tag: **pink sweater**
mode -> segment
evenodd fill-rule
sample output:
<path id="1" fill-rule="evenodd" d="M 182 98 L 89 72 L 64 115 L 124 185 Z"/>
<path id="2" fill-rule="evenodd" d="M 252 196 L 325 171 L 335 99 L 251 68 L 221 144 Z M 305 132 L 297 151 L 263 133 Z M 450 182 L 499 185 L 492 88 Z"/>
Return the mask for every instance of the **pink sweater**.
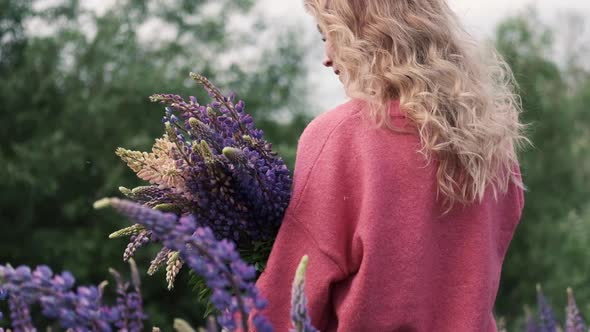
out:
<path id="1" fill-rule="evenodd" d="M 343 331 L 347 332 L 412 331 L 420 332 L 497 331 L 492 311 L 497 293 L 503 259 L 521 215 L 524 202 L 523 191 L 514 185 L 496 201 L 489 189 L 482 203 L 469 206 L 457 206 L 442 218 L 442 206 L 436 199 L 436 161 L 426 165 L 424 157 L 416 152 L 420 146 L 418 134 L 396 134 L 389 131 L 373 129 L 360 118 L 364 103 L 352 100 L 320 115 L 309 124 L 299 139 L 294 176 L 292 197 L 265 270 L 256 285 L 270 304 L 261 313 L 268 317 L 276 332 L 286 332 L 292 325 L 290 318 L 291 287 L 297 266 L 303 254 L 310 256 L 305 287 L 312 324 L 322 332 Z M 396 101 L 391 103 L 390 112 L 398 125 L 408 124 Z M 251 314 L 249 331 L 254 331 Z"/>

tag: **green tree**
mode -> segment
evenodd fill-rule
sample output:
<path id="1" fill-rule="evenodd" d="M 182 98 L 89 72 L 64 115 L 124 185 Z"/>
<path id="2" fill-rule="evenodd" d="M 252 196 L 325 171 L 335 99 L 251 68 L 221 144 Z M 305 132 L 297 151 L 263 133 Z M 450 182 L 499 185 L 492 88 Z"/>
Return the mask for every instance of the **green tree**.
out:
<path id="1" fill-rule="evenodd" d="M 590 229 L 590 171 L 588 154 L 590 150 L 589 119 L 587 109 L 590 92 L 590 74 L 585 71 L 576 57 L 567 57 L 570 61 L 558 62 L 552 54 L 557 41 L 564 36 L 555 33 L 555 29 L 541 22 L 534 8 L 530 8 L 527 12 L 507 19 L 497 27 L 496 44 L 511 66 L 519 83 L 524 111 L 523 120 L 531 125 L 528 134 L 534 145 L 521 154 L 520 159 L 524 182 L 528 189 L 525 194 L 525 206 L 522 218 L 506 257 L 497 304 L 498 314 L 510 317 L 509 322 L 522 314 L 522 305 L 535 302 L 535 283 L 540 282 L 558 311 L 566 305 L 566 287 L 571 286 L 576 292 L 578 303 L 590 303 L 590 265 L 582 263 L 590 259 L 588 248 Z M 590 313 L 590 307 L 581 306 L 586 313 Z"/>

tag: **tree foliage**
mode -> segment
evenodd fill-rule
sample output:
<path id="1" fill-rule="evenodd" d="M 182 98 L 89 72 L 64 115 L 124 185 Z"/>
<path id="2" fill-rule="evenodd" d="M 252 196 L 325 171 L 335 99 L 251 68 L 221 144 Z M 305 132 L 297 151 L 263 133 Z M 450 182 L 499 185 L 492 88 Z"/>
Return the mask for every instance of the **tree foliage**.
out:
<path id="1" fill-rule="evenodd" d="M 496 44 L 511 66 L 518 82 L 524 110 L 523 121 L 530 124 L 528 136 L 535 145 L 522 153 L 520 159 L 524 182 L 527 188 L 523 216 L 506 257 L 497 304 L 498 313 L 513 318 L 521 316 L 523 304 L 533 302 L 536 282 L 542 283 L 547 294 L 555 299 L 558 307 L 566 306 L 562 294 L 568 286 L 574 288 L 581 303 L 590 303 L 590 265 L 583 263 L 589 260 L 588 245 L 590 238 L 590 120 L 587 108 L 590 94 L 590 74 L 576 54 L 579 44 L 565 50 L 565 61 L 556 59 L 554 51 L 564 36 L 540 20 L 534 8 L 529 8 L 526 12 L 507 19 L 497 27 Z M 590 315 L 590 307 L 580 309 Z"/>

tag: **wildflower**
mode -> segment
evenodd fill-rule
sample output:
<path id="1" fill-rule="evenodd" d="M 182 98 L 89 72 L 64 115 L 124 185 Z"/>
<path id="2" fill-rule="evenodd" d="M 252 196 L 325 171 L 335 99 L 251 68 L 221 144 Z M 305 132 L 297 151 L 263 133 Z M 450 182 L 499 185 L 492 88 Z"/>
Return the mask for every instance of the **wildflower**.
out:
<path id="1" fill-rule="evenodd" d="M 0 289 L 0 301 L 4 300 L 6 299 L 8 295 L 6 291 L 7 290 L 5 290 L 1 288 Z M 4 319 L 3 318 L 3 314 L 1 310 L 0 312 L 0 320 Z"/>
<path id="2" fill-rule="evenodd" d="M 167 248 L 165 247 L 160 250 L 156 256 L 151 262 L 150 266 L 148 270 L 148 275 L 153 275 L 167 260 L 171 251 Z"/>
<path id="3" fill-rule="evenodd" d="M 130 241 L 125 249 L 123 257 L 124 261 L 128 261 L 134 254 L 137 249 L 148 244 L 152 233 L 146 230 L 144 230 L 135 235 L 132 235 Z"/>
<path id="4" fill-rule="evenodd" d="M 222 314 L 218 318 L 219 325 L 232 331 L 240 326 L 246 327 L 248 314 L 255 308 L 261 311 L 266 305 L 266 301 L 262 300 L 254 285 L 255 269 L 241 261 L 234 243 L 225 239 L 218 241 L 209 227 L 198 227 L 195 216 L 183 216 L 179 221 L 177 215 L 156 210 L 146 207 L 131 201 L 114 198 L 106 198 L 95 203 L 96 208 L 111 206 L 134 222 L 140 224 L 160 239 L 166 248 L 178 252 L 178 256 L 194 271 L 205 279 L 207 286 L 213 290 L 212 302 Z M 268 324 L 264 318 L 258 318 L 256 327 L 262 329 Z M 242 322 L 236 322 L 233 315 L 239 311 Z"/>
<path id="5" fill-rule="evenodd" d="M 565 332 L 586 332 L 586 325 L 582 316 L 577 306 L 572 289 L 568 287 L 567 289 L 568 299 L 568 303 L 566 309 L 566 315 Z"/>
<path id="6" fill-rule="evenodd" d="M 143 322 L 147 317 L 143 311 L 142 299 L 140 290 L 139 275 L 134 260 L 130 259 L 132 277 L 132 281 L 131 285 L 127 282 L 124 281 L 119 273 L 113 269 L 109 270 L 114 277 L 116 282 L 117 302 L 116 308 L 119 314 L 115 325 L 119 330 L 134 331 L 141 331 L 143 328 Z"/>
<path id="7" fill-rule="evenodd" d="M 33 326 L 29 306 L 23 299 L 16 296 L 9 296 L 9 300 L 10 320 L 11 318 L 13 328 L 15 332 L 24 331 L 37 331 Z"/>
<path id="8" fill-rule="evenodd" d="M 56 319 L 60 326 L 66 329 L 85 331 L 112 331 L 111 324 L 119 320 L 120 312 L 117 308 L 107 306 L 102 303 L 102 289 L 105 285 L 93 286 L 79 286 L 74 290 L 74 277 L 67 271 L 55 275 L 48 266 L 39 266 L 32 270 L 26 266 L 20 266 L 15 269 L 9 265 L 0 266 L 0 287 L 8 294 L 8 298 L 11 320 L 14 331 L 36 331 L 31 319 L 30 306 L 36 303 L 40 304 L 42 314 L 49 319 Z M 141 296 L 137 286 L 130 297 L 134 314 L 138 317 L 145 318 L 141 306 Z M 141 331 L 141 326 L 137 325 L 129 325 L 128 331 Z"/>
<path id="9" fill-rule="evenodd" d="M 540 325 L 539 323 L 539 328 L 541 332 L 557 332 L 557 323 L 553 311 L 544 295 L 543 295 L 541 287 L 538 283 L 536 287 L 537 289 L 537 297 L 539 309 L 539 314 L 540 320 L 539 318 Z"/>
<path id="10" fill-rule="evenodd" d="M 166 271 L 166 280 L 168 283 L 168 289 L 171 290 L 174 286 L 174 281 L 177 275 L 178 274 L 183 263 L 179 256 L 179 252 L 169 252 L 168 257 Z"/>
<path id="11" fill-rule="evenodd" d="M 525 309 L 525 317 L 526 321 L 525 326 L 525 332 L 537 332 L 539 329 L 538 324 L 534 316 L 528 306 L 525 306 L 524 311 Z"/>
<path id="12" fill-rule="evenodd" d="M 311 325 L 311 321 L 306 309 L 307 301 L 304 290 L 305 282 L 305 274 L 308 263 L 308 256 L 306 255 L 302 257 L 302 258 L 298 266 L 292 287 L 291 308 L 291 319 L 295 329 L 291 329 L 290 332 L 316 332 L 319 331 Z"/>
<path id="13" fill-rule="evenodd" d="M 152 149 L 152 153 L 133 151 L 120 148 L 116 149 L 116 154 L 127 163 L 130 168 L 142 179 L 159 186 L 172 189 L 178 192 L 186 192 L 184 185 L 184 181 L 182 178 L 181 171 L 177 167 L 173 155 L 174 144 L 165 136 L 157 140 Z"/>
<path id="14" fill-rule="evenodd" d="M 161 188 L 152 184 L 151 186 L 140 186 L 131 190 L 124 187 L 119 187 L 119 190 L 130 199 L 147 206 L 154 207 L 160 204 L 173 203 L 177 205 L 185 206 L 189 204 L 183 196 L 174 194 L 169 188 Z"/>

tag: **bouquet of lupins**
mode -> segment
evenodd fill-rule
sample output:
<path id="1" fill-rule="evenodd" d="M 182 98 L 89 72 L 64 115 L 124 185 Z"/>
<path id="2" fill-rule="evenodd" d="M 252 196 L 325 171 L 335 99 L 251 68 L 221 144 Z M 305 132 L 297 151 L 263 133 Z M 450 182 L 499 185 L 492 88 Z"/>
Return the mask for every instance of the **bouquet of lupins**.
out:
<path id="1" fill-rule="evenodd" d="M 256 267 L 259 273 L 264 267 L 290 198 L 292 180 L 288 169 L 281 158 L 271 149 L 272 145 L 263 139 L 263 132 L 254 127 L 253 118 L 245 112 L 244 101 L 234 103 L 235 95 L 225 96 L 203 76 L 191 73 L 192 78 L 203 85 L 214 101 L 204 105 L 199 104 L 196 98 L 191 96 L 188 102 L 178 95 L 158 94 L 149 97 L 153 101 L 168 105 L 163 120 L 166 134 L 157 139 L 150 153 L 119 148 L 116 152 L 138 176 L 150 184 L 132 189 L 120 188 L 121 192 L 134 202 L 150 208 L 173 213 L 180 217 L 192 216 L 198 226 L 208 226 L 217 240 L 227 239 L 235 245 L 244 259 Z M 152 231 L 139 224 L 136 224 L 113 233 L 110 237 L 130 236 L 130 241 L 124 252 L 124 260 L 128 260 L 138 248 L 150 242 L 160 242 Z M 152 261 L 147 273 L 153 274 L 162 266 L 166 265 L 168 287 L 172 289 L 175 276 L 184 262 L 176 252 L 164 246 Z"/>

